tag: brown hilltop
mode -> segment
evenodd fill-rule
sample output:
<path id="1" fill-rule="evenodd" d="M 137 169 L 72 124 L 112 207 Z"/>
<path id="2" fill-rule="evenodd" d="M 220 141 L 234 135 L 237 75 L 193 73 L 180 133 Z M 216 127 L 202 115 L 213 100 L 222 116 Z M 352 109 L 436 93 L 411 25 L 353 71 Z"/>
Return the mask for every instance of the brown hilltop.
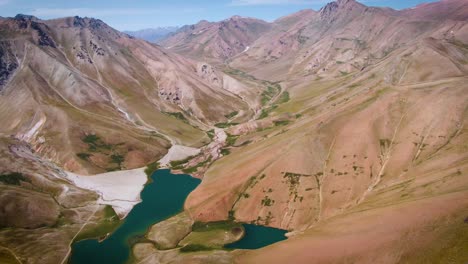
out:
<path id="1" fill-rule="evenodd" d="M 160 42 L 161 45 L 170 50 L 198 60 L 205 60 L 218 62 L 222 62 L 246 50 L 260 35 L 269 30 L 270 26 L 267 22 L 258 19 L 236 16 L 230 18 L 219 22 L 201 21 L 194 25 L 183 27 L 173 34 Z"/>

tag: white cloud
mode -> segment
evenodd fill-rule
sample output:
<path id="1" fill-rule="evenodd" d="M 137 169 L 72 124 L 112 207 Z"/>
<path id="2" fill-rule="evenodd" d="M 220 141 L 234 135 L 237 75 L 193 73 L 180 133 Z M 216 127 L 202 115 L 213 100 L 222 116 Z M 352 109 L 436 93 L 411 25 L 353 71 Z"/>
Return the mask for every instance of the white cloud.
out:
<path id="1" fill-rule="evenodd" d="M 30 14 L 38 17 L 45 18 L 61 17 L 74 16 L 100 17 L 123 16 L 150 15 L 157 14 L 168 14 L 175 13 L 173 14 L 186 13 L 194 13 L 203 11 L 203 8 L 173 9 L 159 9 L 137 8 L 108 8 L 104 9 L 82 8 L 38 8 L 33 10 Z M 0 2 L 6 0 L 0 0 Z"/>
<path id="2" fill-rule="evenodd" d="M 304 5 L 321 4 L 333 1 L 331 0 L 232 0 L 230 4 L 230 5 L 235 6 L 242 6 L 263 5 L 285 5 L 289 4 L 298 5 Z"/>

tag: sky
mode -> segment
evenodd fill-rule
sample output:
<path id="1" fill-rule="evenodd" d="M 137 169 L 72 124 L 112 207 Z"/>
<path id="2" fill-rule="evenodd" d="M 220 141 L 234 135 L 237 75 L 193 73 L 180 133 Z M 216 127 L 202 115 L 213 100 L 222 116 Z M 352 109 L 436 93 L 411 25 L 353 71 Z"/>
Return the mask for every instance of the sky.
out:
<path id="1" fill-rule="evenodd" d="M 317 10 L 332 0 L 197 0 L 193 1 L 185 0 L 76 0 L 72 1 L 66 0 L 0 0 L 0 16 L 11 17 L 19 13 L 33 15 L 42 19 L 48 19 L 69 16 L 77 16 L 99 18 L 111 26 L 119 30 L 135 30 L 158 27 L 179 26 L 196 23 L 201 20 L 219 21 L 235 15 L 254 17 L 268 21 L 272 21 L 280 17 L 306 8 Z M 384 6 L 399 9 L 409 8 L 421 3 L 433 2 L 437 0 L 357 0 L 362 3 L 369 6 Z"/>

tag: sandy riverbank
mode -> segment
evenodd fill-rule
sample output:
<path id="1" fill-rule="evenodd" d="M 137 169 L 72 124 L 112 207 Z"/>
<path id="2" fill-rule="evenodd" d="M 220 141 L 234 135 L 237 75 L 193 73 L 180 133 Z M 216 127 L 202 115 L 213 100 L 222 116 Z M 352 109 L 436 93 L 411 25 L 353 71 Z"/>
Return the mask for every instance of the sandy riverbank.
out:
<path id="1" fill-rule="evenodd" d="M 170 161 L 187 159 L 187 157 L 194 156 L 199 154 L 201 150 L 197 148 L 193 148 L 180 145 L 173 145 L 169 150 L 167 154 L 159 161 L 160 165 L 160 166 L 165 167 L 169 164 Z"/>
<path id="2" fill-rule="evenodd" d="M 144 171 L 145 167 L 137 169 L 104 173 L 91 176 L 84 176 L 68 172 L 67 173 L 67 179 L 73 182 L 77 186 L 81 188 L 91 190 L 97 192 L 100 196 L 98 203 L 112 206 L 121 219 L 126 217 L 133 207 L 141 201 L 140 196 L 140 192 L 142 191 L 147 180 L 147 176 Z"/>

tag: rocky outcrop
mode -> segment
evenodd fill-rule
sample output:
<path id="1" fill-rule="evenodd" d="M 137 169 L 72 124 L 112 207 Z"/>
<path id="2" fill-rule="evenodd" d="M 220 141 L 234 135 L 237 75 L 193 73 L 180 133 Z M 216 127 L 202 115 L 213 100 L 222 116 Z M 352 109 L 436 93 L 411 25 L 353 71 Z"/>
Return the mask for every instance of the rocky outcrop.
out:
<path id="1" fill-rule="evenodd" d="M 16 71 L 19 65 L 18 61 L 15 55 L 12 51 L 9 43 L 7 42 L 0 42 L 0 92 L 1 92 L 3 88 Z"/>

